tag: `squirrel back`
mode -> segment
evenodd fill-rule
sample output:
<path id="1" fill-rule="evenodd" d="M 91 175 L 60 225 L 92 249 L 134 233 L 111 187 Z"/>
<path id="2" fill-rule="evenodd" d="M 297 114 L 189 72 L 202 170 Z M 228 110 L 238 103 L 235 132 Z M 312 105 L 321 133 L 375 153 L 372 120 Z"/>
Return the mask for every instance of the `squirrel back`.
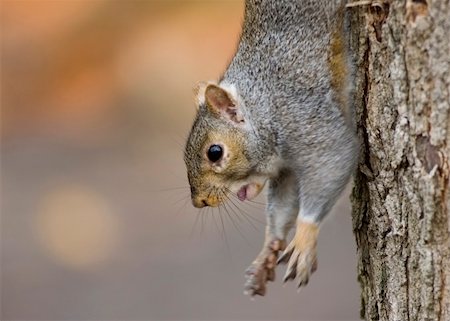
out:
<path id="1" fill-rule="evenodd" d="M 220 83 L 233 83 L 238 87 L 242 97 L 247 97 L 249 101 L 263 100 L 269 102 L 277 99 L 277 93 L 302 96 L 310 90 L 331 89 L 334 99 L 339 100 L 339 107 L 345 118 L 350 119 L 349 95 L 352 72 L 350 57 L 347 47 L 347 33 L 345 29 L 345 1 L 336 0 L 332 1 L 303 1 L 281 0 L 277 1 L 259 0 L 246 0 L 245 5 L 245 11 L 243 28 L 238 49 L 229 66 L 221 78 Z M 262 100 L 261 94 L 269 95 Z M 259 99 L 254 99 L 257 94 Z"/>

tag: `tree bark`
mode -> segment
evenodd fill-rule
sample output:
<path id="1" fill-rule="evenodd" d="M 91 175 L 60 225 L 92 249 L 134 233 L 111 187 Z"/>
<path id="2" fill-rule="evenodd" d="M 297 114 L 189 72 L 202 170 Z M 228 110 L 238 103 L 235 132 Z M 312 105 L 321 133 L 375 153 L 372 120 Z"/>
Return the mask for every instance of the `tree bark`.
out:
<path id="1" fill-rule="evenodd" d="M 448 0 L 373 1 L 368 5 L 362 4 L 349 8 L 351 16 L 351 40 L 355 55 L 356 71 L 355 105 L 357 129 L 362 145 L 352 198 L 353 208 L 353 226 L 358 249 L 358 277 L 362 290 L 361 317 L 370 320 L 422 321 L 427 320 L 450 321 L 450 229 L 449 208 L 450 78 L 450 8 Z"/>

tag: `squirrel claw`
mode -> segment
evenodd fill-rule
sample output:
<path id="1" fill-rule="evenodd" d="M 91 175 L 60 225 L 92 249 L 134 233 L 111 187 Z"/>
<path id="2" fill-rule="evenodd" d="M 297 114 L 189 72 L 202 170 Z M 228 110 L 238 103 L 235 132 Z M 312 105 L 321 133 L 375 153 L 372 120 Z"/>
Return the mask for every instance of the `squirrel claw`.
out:
<path id="1" fill-rule="evenodd" d="M 283 279 L 285 282 L 297 279 L 297 283 L 298 287 L 307 285 L 311 275 L 317 268 L 317 261 L 316 248 L 318 232 L 318 228 L 315 224 L 304 222 L 299 222 L 296 233 L 293 239 L 279 259 L 277 263 L 287 263 L 287 268 L 286 273 Z"/>
<path id="2" fill-rule="evenodd" d="M 291 257 L 293 250 L 294 252 L 294 247 L 290 245 L 289 246 L 282 254 L 277 261 L 277 264 L 284 264 L 288 262 L 290 257 Z"/>
<path id="3" fill-rule="evenodd" d="M 264 296 L 266 292 L 266 286 L 267 282 L 275 280 L 275 270 L 277 263 L 278 251 L 282 250 L 285 246 L 284 241 L 278 240 L 274 240 L 268 244 L 258 256 L 251 266 L 246 270 L 245 274 L 246 280 L 244 293 L 253 297 L 253 296 L 257 295 Z"/>
<path id="4" fill-rule="evenodd" d="M 306 286 L 312 273 L 317 269 L 317 263 L 316 252 L 315 248 L 307 249 L 300 251 L 296 249 L 291 243 L 283 254 L 278 261 L 278 263 L 284 263 L 288 262 L 287 270 L 283 279 L 284 282 L 297 279 L 297 283 L 298 287 Z"/>

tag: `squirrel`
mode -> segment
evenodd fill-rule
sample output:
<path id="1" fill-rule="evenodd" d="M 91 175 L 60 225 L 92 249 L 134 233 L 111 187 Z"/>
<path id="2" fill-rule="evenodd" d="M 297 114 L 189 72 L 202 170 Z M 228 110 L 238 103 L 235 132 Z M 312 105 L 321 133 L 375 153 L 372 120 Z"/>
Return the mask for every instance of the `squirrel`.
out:
<path id="1" fill-rule="evenodd" d="M 348 43 L 348 26 L 344 1 L 316 0 L 246 0 L 243 27 L 236 53 L 219 80 L 200 83 L 194 91 L 198 110 L 186 143 L 184 155 L 193 206 L 200 208 L 205 206 L 218 207 L 232 192 L 241 201 L 250 200 L 257 196 L 268 182 L 265 240 L 261 251 L 246 272 L 245 294 L 265 296 L 267 281 L 274 281 L 276 264 L 287 263 L 284 281 L 296 280 L 298 286 L 305 286 L 317 266 L 316 247 L 320 224 L 329 212 L 349 180 L 355 168 L 358 155 L 358 146 L 351 107 L 352 61 Z M 295 226 L 295 234 L 292 241 L 287 245 L 287 234 Z"/>

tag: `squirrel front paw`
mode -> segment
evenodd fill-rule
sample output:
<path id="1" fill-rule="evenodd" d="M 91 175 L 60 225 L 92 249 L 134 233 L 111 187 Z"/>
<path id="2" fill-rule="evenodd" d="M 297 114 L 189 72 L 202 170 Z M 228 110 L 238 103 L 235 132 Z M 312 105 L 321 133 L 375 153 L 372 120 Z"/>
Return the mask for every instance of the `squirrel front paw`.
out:
<path id="1" fill-rule="evenodd" d="M 275 239 L 268 243 L 246 271 L 245 276 L 246 276 L 246 280 L 244 293 L 252 296 L 259 295 L 264 296 L 266 292 L 266 282 L 275 280 L 275 270 L 277 263 L 278 252 L 285 248 L 285 241 Z"/>
<path id="2" fill-rule="evenodd" d="M 286 273 L 283 280 L 285 282 L 297 279 L 297 283 L 298 287 L 305 286 L 308 282 L 311 275 L 317 268 L 317 252 L 316 248 L 318 232 L 318 227 L 316 224 L 301 222 L 298 223 L 296 233 L 293 239 L 281 256 L 277 262 L 277 264 L 282 263 L 288 263 Z"/>

